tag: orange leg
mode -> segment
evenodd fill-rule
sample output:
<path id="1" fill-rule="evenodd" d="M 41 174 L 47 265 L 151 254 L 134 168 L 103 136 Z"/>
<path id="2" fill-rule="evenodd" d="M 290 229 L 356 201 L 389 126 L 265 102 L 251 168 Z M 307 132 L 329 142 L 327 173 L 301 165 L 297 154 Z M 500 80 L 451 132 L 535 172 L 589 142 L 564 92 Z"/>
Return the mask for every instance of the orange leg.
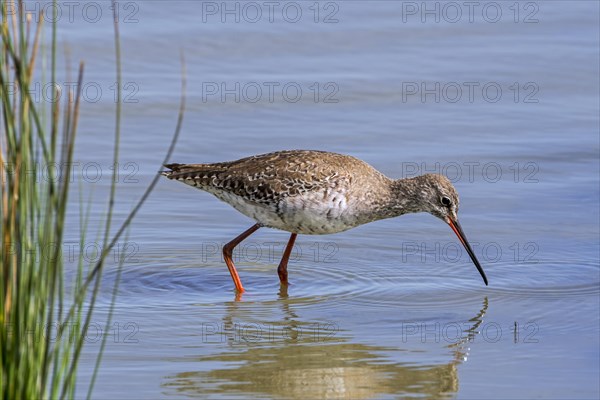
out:
<path id="1" fill-rule="evenodd" d="M 291 254 L 292 249 L 294 245 L 297 234 L 296 233 L 292 233 L 281 260 L 277 270 L 280 280 L 281 284 L 288 285 L 288 279 L 287 266 L 289 258 Z"/>
<path id="2" fill-rule="evenodd" d="M 239 293 L 243 293 L 244 289 L 232 259 L 232 253 L 234 248 L 240 243 L 257 230 L 262 226 L 260 224 L 256 224 L 228 243 L 223 247 L 223 256 L 235 285 L 236 289 Z"/>

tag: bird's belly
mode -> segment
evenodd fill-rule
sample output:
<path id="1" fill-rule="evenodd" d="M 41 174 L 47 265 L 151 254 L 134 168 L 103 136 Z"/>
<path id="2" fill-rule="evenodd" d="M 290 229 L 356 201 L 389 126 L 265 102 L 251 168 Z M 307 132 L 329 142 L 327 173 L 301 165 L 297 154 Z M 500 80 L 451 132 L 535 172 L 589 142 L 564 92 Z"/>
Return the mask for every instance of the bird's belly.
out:
<path id="1" fill-rule="evenodd" d="M 322 193 L 305 194 L 286 198 L 275 204 L 258 204 L 247 200 L 240 196 L 224 192 L 213 194 L 223 201 L 229 204 L 243 214 L 255 220 L 264 226 L 300 234 L 330 234 L 344 231 L 359 225 L 352 217 L 345 196 L 340 194 L 327 197 Z"/>
<path id="2" fill-rule="evenodd" d="M 253 219 L 262 225 L 270 227 L 274 227 L 279 229 L 288 230 L 277 225 L 282 223 L 280 216 L 276 213 L 276 207 L 272 207 L 268 205 L 251 202 L 240 196 L 225 192 L 213 193 L 214 195 L 221 200 L 227 203 L 241 213 Z"/>
<path id="3" fill-rule="evenodd" d="M 287 230 L 303 234 L 330 234 L 344 231 L 354 227 L 357 225 L 346 199 L 345 193 L 336 193 L 312 192 L 286 198 L 280 204 L 280 214 Z"/>

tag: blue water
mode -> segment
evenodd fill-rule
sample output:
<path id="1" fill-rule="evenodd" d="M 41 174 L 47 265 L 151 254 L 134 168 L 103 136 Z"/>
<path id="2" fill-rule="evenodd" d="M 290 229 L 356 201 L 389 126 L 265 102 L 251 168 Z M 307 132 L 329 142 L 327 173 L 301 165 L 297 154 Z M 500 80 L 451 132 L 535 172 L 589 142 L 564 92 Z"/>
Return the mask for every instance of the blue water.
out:
<path id="1" fill-rule="evenodd" d="M 116 219 L 123 220 L 159 167 L 175 127 L 181 91 L 181 53 L 185 54 L 187 106 L 181 135 L 172 162 L 214 162 L 282 149 L 305 148 L 353 154 L 396 179 L 434 171 L 451 177 L 461 196 L 460 220 L 491 282 L 487 288 L 448 227 L 429 215 L 419 214 L 377 222 L 335 236 L 301 236 L 289 267 L 291 287 L 281 292 L 275 270 L 288 234 L 263 228 L 241 245 L 235 261 L 247 291 L 238 302 L 219 248 L 253 223 L 211 195 L 162 179 L 121 243 L 126 255 L 114 319 L 94 398 L 116 397 L 307 398 L 599 398 L 599 385 L 599 189 L 599 5 L 594 1 L 480 2 L 472 11 L 462 3 L 373 1 L 280 3 L 274 8 L 271 22 L 268 6 L 261 3 L 181 2 L 122 2 L 119 15 L 123 57 L 124 107 Z M 81 115 L 76 174 L 92 204 L 92 227 L 103 214 L 110 177 L 114 115 L 114 49 L 109 4 L 100 1 L 61 19 L 59 37 L 73 62 L 85 59 L 87 92 Z M 109 263 L 95 324 L 101 327 L 108 309 L 117 263 Z M 81 364 L 80 393 L 85 393 L 98 344 L 92 336 Z M 77 241 L 78 197 L 73 196 L 71 241 Z M 101 14 L 97 22 L 91 13 L 99 7 Z"/>

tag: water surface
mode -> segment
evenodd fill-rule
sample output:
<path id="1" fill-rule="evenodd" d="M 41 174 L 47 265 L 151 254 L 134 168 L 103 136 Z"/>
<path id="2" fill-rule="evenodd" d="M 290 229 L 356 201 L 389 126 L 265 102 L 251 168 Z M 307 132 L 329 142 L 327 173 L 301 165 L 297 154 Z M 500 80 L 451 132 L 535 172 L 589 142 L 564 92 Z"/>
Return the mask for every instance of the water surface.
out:
<path id="1" fill-rule="evenodd" d="M 160 164 L 175 125 L 180 92 L 180 51 L 186 55 L 188 105 L 181 138 L 171 160 L 179 162 L 213 162 L 281 149 L 306 148 L 348 153 L 363 159 L 390 176 L 401 178 L 438 171 L 452 178 L 461 196 L 461 222 L 491 282 L 487 288 L 447 225 L 424 213 L 378 222 L 331 236 L 300 236 L 289 267 L 291 285 L 287 291 L 278 285 L 276 267 L 288 235 L 263 228 L 241 245 L 235 259 L 247 292 L 237 300 L 219 248 L 253 223 L 208 194 L 162 179 L 121 245 L 126 255 L 113 322 L 109 332 L 92 331 L 81 366 L 81 394 L 87 386 L 101 334 L 110 334 L 94 397 L 327 398 L 599 398 L 599 120 L 598 3 L 589 1 L 497 2 L 502 13 L 498 20 L 477 8 L 471 22 L 466 8 L 458 20 L 438 3 L 440 20 L 423 14 L 420 2 L 321 2 L 316 23 L 313 2 L 297 2 L 303 17 L 275 12 L 272 23 L 266 14 L 255 22 L 246 3 L 228 3 L 240 19 L 221 11 L 221 3 L 151 1 L 122 4 L 121 21 L 125 93 L 117 214 L 119 220 L 129 211 Z M 92 86 L 82 111 L 77 159 L 85 195 L 92 201 L 92 226 L 102 216 L 110 177 L 114 105 L 114 49 L 108 3 L 101 2 L 102 17 L 93 23 L 78 15 L 72 23 L 62 23 L 59 35 L 73 60 L 86 59 L 86 82 Z M 108 267 L 94 326 L 102 329 L 118 267 L 114 259 Z M 78 241 L 78 198 L 74 196 L 69 240 Z"/>

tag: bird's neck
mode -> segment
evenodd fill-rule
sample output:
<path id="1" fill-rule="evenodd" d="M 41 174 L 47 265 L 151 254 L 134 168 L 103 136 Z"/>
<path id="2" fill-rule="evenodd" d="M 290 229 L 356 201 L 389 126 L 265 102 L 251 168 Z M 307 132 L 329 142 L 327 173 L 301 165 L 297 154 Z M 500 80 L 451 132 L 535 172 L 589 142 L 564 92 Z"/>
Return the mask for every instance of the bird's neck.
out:
<path id="1" fill-rule="evenodd" d="M 380 187 L 375 193 L 377 194 L 366 199 L 358 206 L 361 223 L 396 217 L 404 214 L 418 212 L 422 211 L 420 204 L 420 197 L 421 195 L 417 178 L 412 178 L 408 179 L 400 179 L 396 180 L 390 179 L 382 183 L 384 187 Z"/>
<path id="2" fill-rule="evenodd" d="M 422 206 L 422 198 L 424 194 L 420 188 L 421 186 L 419 183 L 421 177 L 416 177 L 414 178 L 409 178 L 393 180 L 390 184 L 391 194 L 388 207 L 395 216 L 423 211 Z"/>

